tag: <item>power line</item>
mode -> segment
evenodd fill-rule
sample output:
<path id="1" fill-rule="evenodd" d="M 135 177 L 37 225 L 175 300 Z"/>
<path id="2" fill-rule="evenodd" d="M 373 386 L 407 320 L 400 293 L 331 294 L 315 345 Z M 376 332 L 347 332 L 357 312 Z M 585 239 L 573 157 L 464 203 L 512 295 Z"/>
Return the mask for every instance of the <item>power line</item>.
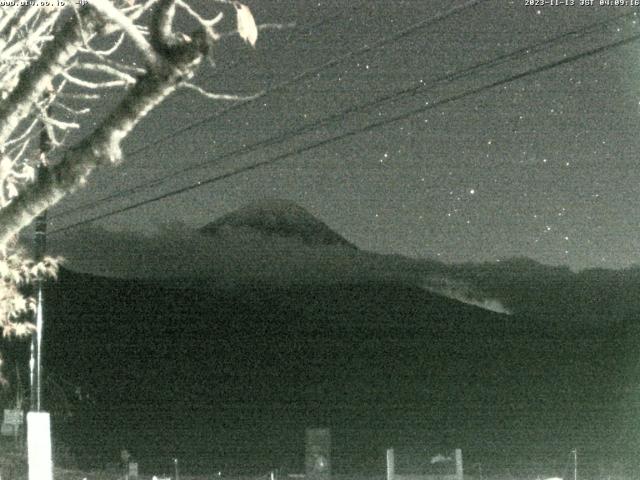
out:
<path id="1" fill-rule="evenodd" d="M 504 54 L 490 60 L 478 63 L 450 74 L 439 77 L 427 84 L 421 84 L 415 85 L 388 93 L 371 101 L 353 105 L 348 108 L 303 125 L 296 129 L 283 132 L 271 137 L 229 151 L 214 159 L 193 164 L 124 190 L 120 190 L 96 200 L 62 212 L 53 218 L 59 218 L 80 211 L 84 211 L 116 198 L 123 197 L 141 190 L 156 186 L 181 174 L 207 167 L 226 159 L 250 153 L 262 148 L 285 142 L 291 138 L 311 131 L 336 120 L 341 120 L 344 116 L 385 103 L 405 95 L 414 95 L 420 92 L 425 93 L 442 83 L 458 80 L 479 72 L 525 55 L 531 55 L 540 51 L 548 45 L 554 45 L 558 42 L 570 37 L 574 38 L 625 17 L 634 16 L 633 12 L 614 16 L 605 20 L 599 21 L 581 28 L 565 32 L 532 45 L 526 46 Z"/>
<path id="2" fill-rule="evenodd" d="M 443 83 L 465 78 L 475 73 L 501 64 L 524 55 L 531 55 L 542 50 L 546 46 L 553 45 L 570 37 L 574 38 L 579 35 L 584 35 L 589 32 L 625 17 L 635 16 L 633 12 L 614 16 L 610 18 L 590 24 L 581 28 L 572 30 L 541 41 L 535 44 L 523 47 L 499 56 L 491 60 L 478 63 L 450 74 L 439 77 L 427 84 L 420 84 L 394 91 L 370 101 L 354 105 L 328 116 L 303 125 L 296 129 L 283 132 L 271 137 L 229 151 L 214 159 L 196 163 L 126 189 L 120 190 L 101 198 L 62 212 L 52 218 L 59 218 L 80 211 L 87 210 L 116 198 L 123 197 L 141 190 L 156 186 L 181 174 L 207 167 L 229 158 L 238 156 L 253 152 L 260 148 L 282 143 L 295 136 L 310 132 L 319 127 L 342 118 L 346 115 L 362 110 L 373 107 L 405 95 L 414 95 L 420 91 L 425 92 Z"/>
<path id="3" fill-rule="evenodd" d="M 325 17 L 311 24 L 302 26 L 293 25 L 292 30 L 308 30 L 311 31 L 318 27 L 331 22 L 343 16 L 343 13 L 339 13 Z M 200 80 L 210 80 L 222 74 L 223 73 L 215 71 L 198 79 Z M 164 109 L 166 105 L 171 103 L 175 96 L 172 96 L 157 107 L 154 111 L 159 111 Z M 273 93 L 272 89 L 279 86 L 279 84 L 274 87 L 267 89 L 263 92 L 260 93 L 266 95 Z M 222 116 L 228 112 L 225 110 L 221 110 L 214 115 L 217 117 Z M 230 64 L 225 65 L 229 68 L 233 68 L 238 61 L 231 61 Z M 248 104 L 258 99 L 252 97 L 251 99 L 248 99 L 244 102 Z M 131 156 L 135 154 L 135 150 L 133 153 L 127 153 L 126 155 Z M 354 10 L 358 7 L 352 5 L 350 9 Z M 247 95 L 251 95 L 256 92 L 246 92 Z M 292 29 L 286 28 L 286 32 Z M 236 104 L 234 104 L 234 108 L 236 108 Z M 238 93 L 239 96 L 242 93 Z"/>
<path id="4" fill-rule="evenodd" d="M 370 45 L 366 45 L 358 49 L 350 51 L 343 55 L 331 59 L 311 69 L 307 70 L 268 89 L 249 99 L 234 104 L 222 110 L 197 121 L 175 130 L 171 133 L 126 153 L 125 156 L 130 157 L 135 156 L 149 149 L 157 146 L 231 112 L 250 104 L 268 95 L 279 91 L 289 86 L 343 62 L 353 57 L 363 54 L 399 40 L 421 29 L 444 20 L 452 16 L 487 0 L 471 0 L 427 19 L 418 22 L 394 34 L 384 38 Z M 58 218 L 82 209 L 88 208 L 115 197 L 111 195 L 95 201 L 60 213 L 50 218 Z M 134 187 L 134 192 L 139 187 Z M 115 193 L 116 197 L 120 195 Z"/>
<path id="5" fill-rule="evenodd" d="M 412 34 L 417 31 L 433 24 L 444 20 L 458 13 L 487 0 L 470 0 L 460 5 L 455 6 L 442 13 L 416 23 L 396 33 L 371 44 L 349 52 L 338 57 L 333 58 L 314 68 L 305 71 L 268 89 L 252 98 L 232 105 L 199 121 L 192 123 L 156 140 L 131 151 L 128 155 L 133 156 L 167 141 L 206 123 L 220 116 L 254 102 L 269 94 L 273 93 L 343 62 L 351 58 L 376 49 L 399 40 Z"/>
<path id="6" fill-rule="evenodd" d="M 529 76 L 539 74 L 570 63 L 602 53 L 608 50 L 633 43 L 640 40 L 640 34 L 627 38 L 540 66 L 525 71 L 471 90 L 464 92 L 424 106 L 419 107 L 380 121 L 369 124 L 363 127 L 304 146 L 279 155 L 271 159 L 262 161 L 248 166 L 238 168 L 224 174 L 218 175 L 178 189 L 102 214 L 87 219 L 53 231 L 50 234 L 59 233 L 83 225 L 115 215 L 205 186 L 245 172 L 251 171 L 335 142 L 347 138 L 376 129 L 383 126 L 410 118 L 416 115 L 435 108 L 521 79 Z"/>

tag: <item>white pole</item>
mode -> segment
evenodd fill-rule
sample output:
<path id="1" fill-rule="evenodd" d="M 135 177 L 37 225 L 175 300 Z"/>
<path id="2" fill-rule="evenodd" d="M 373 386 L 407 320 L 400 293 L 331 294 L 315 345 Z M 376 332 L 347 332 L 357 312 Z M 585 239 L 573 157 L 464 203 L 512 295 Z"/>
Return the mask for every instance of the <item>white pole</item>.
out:
<path id="1" fill-rule="evenodd" d="M 27 436 L 28 458 L 28 476 L 29 480 L 53 480 L 53 467 L 51 451 L 50 417 L 48 412 L 34 412 L 32 411 L 27 413 Z"/>
<path id="2" fill-rule="evenodd" d="M 395 472 L 395 465 L 394 452 L 393 448 L 387 449 L 386 454 L 387 471 L 386 480 L 394 480 Z"/>
<path id="3" fill-rule="evenodd" d="M 38 278 L 36 282 L 37 293 L 36 330 L 32 336 L 30 365 L 31 373 L 31 379 L 30 392 L 31 400 L 30 411 L 41 411 L 41 351 L 43 323 L 43 278 Z M 34 257 L 35 261 L 39 262 L 43 260 L 46 250 L 47 211 L 45 210 L 35 218 Z M 47 155 L 53 146 L 47 130 L 43 129 L 40 135 L 39 145 L 41 160 L 36 169 L 36 181 L 41 180 L 47 176 L 47 169 L 44 162 Z M 45 93 L 45 99 L 49 96 Z"/>
<path id="4" fill-rule="evenodd" d="M 461 449 L 455 449 L 456 472 L 456 476 L 458 480 L 463 480 L 463 468 L 462 453 Z"/>

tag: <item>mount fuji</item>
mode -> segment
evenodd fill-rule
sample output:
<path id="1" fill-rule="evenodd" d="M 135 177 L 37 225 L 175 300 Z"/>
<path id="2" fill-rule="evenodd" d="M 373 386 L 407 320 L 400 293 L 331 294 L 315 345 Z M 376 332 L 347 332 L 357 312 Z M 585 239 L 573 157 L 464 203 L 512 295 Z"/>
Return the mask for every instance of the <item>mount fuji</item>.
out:
<path id="1" fill-rule="evenodd" d="M 62 375 L 96 399 L 97 407 L 79 411 L 76 419 L 58 427 L 59 436 L 91 460 L 107 451 L 118 452 L 124 441 L 145 465 L 162 465 L 162 459 L 178 455 L 187 464 L 209 468 L 209 459 L 247 468 L 247 458 L 255 462 L 255 471 L 278 465 L 298 465 L 286 455 L 300 447 L 295 432 L 309 425 L 327 425 L 335 431 L 336 470 L 366 472 L 388 445 L 405 441 L 407 434 L 433 445 L 464 444 L 469 464 L 495 457 L 496 448 L 509 453 L 500 458 L 530 458 L 531 452 L 567 451 L 578 443 L 585 457 L 597 458 L 636 442 L 637 403 L 626 403 L 619 413 L 611 398 L 625 399 L 628 379 L 635 374 L 638 347 L 637 304 L 630 302 L 640 284 L 640 270 L 605 278 L 604 272 L 577 273 L 514 259 L 494 265 L 455 265 L 370 252 L 359 248 L 300 206 L 283 200 L 270 200 L 246 206 L 196 229 L 170 225 L 151 237 L 94 228 L 77 231 L 71 236 L 51 238 L 50 251 L 68 258 L 57 282 L 50 282 L 45 292 L 47 318 L 44 349 L 48 374 Z M 589 310 L 600 329 L 577 327 Z M 618 295 L 609 302 L 602 301 L 604 280 Z M 605 328 L 602 318 L 628 318 L 616 328 Z M 576 415 L 576 398 L 581 409 L 591 415 Z M 495 314 L 512 308 L 514 316 Z M 227 448 L 244 444 L 243 451 Z M 50 387 L 44 398 L 54 398 Z"/>
<path id="2" fill-rule="evenodd" d="M 168 281 L 193 286 L 233 286 L 249 284 L 280 287 L 308 285 L 358 284 L 372 282 L 386 282 L 419 287 L 430 292 L 500 313 L 510 313 L 497 300 L 487 297 L 478 287 L 450 277 L 436 262 L 426 262 L 397 255 L 384 255 L 362 250 L 299 205 L 286 200 L 269 199 L 251 204 L 225 215 L 198 229 L 190 229 L 180 225 L 167 226 L 155 236 L 144 236 L 127 233 L 116 233 L 94 228 L 76 231 L 62 241 L 51 241 L 51 250 L 65 258 L 67 268 L 80 272 L 109 277 Z"/>
<path id="3" fill-rule="evenodd" d="M 292 202 L 278 199 L 269 199 L 262 202 L 251 204 L 224 216 L 200 229 L 203 234 L 210 236 L 214 236 L 222 233 L 226 230 L 243 229 L 250 229 L 265 235 L 276 237 L 296 239 L 307 245 L 326 246 L 344 246 L 357 250 L 356 246 L 349 242 L 303 208 Z"/>

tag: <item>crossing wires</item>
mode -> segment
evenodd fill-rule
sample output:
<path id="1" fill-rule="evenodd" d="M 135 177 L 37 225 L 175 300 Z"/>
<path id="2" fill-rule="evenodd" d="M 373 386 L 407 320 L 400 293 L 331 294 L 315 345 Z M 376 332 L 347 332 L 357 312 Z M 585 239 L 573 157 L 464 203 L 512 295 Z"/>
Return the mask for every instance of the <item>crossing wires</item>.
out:
<path id="1" fill-rule="evenodd" d="M 166 192 L 99 215 L 93 216 L 64 227 L 54 230 L 51 234 L 59 233 L 115 215 L 197 189 L 207 185 L 211 185 L 236 175 L 258 169 L 333 143 L 346 139 L 392 124 L 405 120 L 428 111 L 471 96 L 535 75 L 590 57 L 601 54 L 612 49 L 640 41 L 640 33 L 625 38 L 586 50 L 576 54 L 535 67 L 526 70 L 486 84 L 476 88 L 472 88 L 425 105 L 421 102 L 419 106 L 404 111 L 386 118 L 316 141 L 304 146 L 291 149 L 272 158 L 237 168 L 222 174 L 203 179 L 189 185 Z M 406 92 L 396 92 L 396 95 L 406 94 Z"/>
<path id="2" fill-rule="evenodd" d="M 335 122 L 340 121 L 349 115 L 376 107 L 399 99 L 403 97 L 415 95 L 419 93 L 424 94 L 431 91 L 440 85 L 467 78 L 508 62 L 531 56 L 563 41 L 579 38 L 588 33 L 622 19 L 632 17 L 636 13 L 618 14 L 611 18 L 593 23 L 581 28 L 562 33 L 528 46 L 523 47 L 489 60 L 480 62 L 447 75 L 443 75 L 429 82 L 419 83 L 400 89 L 394 90 L 372 99 L 352 105 L 342 110 L 319 119 L 306 123 L 295 129 L 281 132 L 266 139 L 256 141 L 248 145 L 244 145 L 202 162 L 194 163 L 126 189 L 122 189 L 101 198 L 74 208 L 66 210 L 53 217 L 58 218 L 90 209 L 115 199 L 129 196 L 139 191 L 155 187 L 182 174 L 212 166 L 226 160 L 262 150 L 268 147 L 286 142 L 291 139 L 313 131 Z M 181 134 L 171 136 L 175 138 Z M 210 117 L 209 121 L 216 119 Z"/>
<path id="3" fill-rule="evenodd" d="M 129 159 L 181 136 L 199 127 L 217 120 L 234 111 L 245 107 L 267 96 L 280 92 L 293 85 L 355 57 L 362 55 L 398 41 L 417 32 L 463 12 L 488 0 L 472 0 L 450 8 L 434 16 L 417 22 L 395 33 L 370 44 L 333 58 L 317 66 L 313 67 L 279 83 L 251 98 L 234 104 L 201 119 L 174 130 L 169 134 L 151 141 L 140 147 L 125 153 L 125 157 Z M 169 175 L 131 188 L 119 191 L 97 200 L 59 213 L 50 218 L 59 218 L 73 213 L 91 208 L 97 205 L 116 198 L 133 193 L 141 189 L 156 185 L 180 172 L 174 172 Z M 301 133 L 297 131 L 285 134 L 283 138 Z M 275 142 L 282 141 L 279 137 L 265 142 Z M 249 148 L 256 148 L 263 146 L 262 144 L 255 144 Z M 201 166 L 189 167 L 185 172 Z M 238 155 L 237 150 L 231 155 Z"/>

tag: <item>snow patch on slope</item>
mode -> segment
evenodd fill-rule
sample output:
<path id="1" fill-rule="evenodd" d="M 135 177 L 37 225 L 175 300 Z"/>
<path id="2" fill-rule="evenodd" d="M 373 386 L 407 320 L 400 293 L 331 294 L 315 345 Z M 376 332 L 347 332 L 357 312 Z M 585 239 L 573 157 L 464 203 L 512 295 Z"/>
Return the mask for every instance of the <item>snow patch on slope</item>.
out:
<path id="1" fill-rule="evenodd" d="M 421 287 L 430 292 L 437 294 L 459 301 L 463 303 L 473 305 L 497 313 L 509 315 L 514 313 L 507 308 L 497 299 L 488 297 L 477 289 L 465 283 L 441 276 L 428 276 L 425 280 Z"/>

